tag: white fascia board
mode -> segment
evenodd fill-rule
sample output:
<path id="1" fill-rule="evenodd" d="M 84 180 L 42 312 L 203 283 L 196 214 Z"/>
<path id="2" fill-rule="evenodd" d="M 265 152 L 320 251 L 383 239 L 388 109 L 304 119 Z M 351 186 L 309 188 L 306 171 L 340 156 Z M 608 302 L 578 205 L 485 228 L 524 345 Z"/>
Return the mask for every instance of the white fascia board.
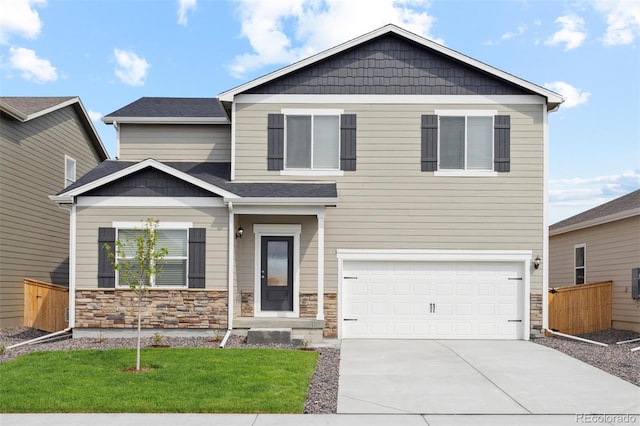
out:
<path id="1" fill-rule="evenodd" d="M 266 215 L 281 216 L 285 215 L 308 216 L 314 216 L 323 215 L 326 206 L 272 206 L 250 205 L 238 206 L 234 201 L 234 214 L 239 215 Z"/>
<path id="2" fill-rule="evenodd" d="M 24 122 L 28 120 L 28 116 L 12 106 L 4 102 L 0 102 L 0 111 L 2 111 L 10 115 L 16 119 L 22 122 Z"/>
<path id="3" fill-rule="evenodd" d="M 221 101 L 233 102 L 236 95 L 319 61 L 385 34 L 393 33 L 406 38 L 416 43 L 488 73 L 496 76 L 545 97 L 550 105 L 554 107 L 563 102 L 563 98 L 559 94 L 505 72 L 469 57 L 423 37 L 417 35 L 392 24 L 388 24 L 378 29 L 329 49 L 244 84 L 222 93 L 218 96 Z"/>
<path id="4" fill-rule="evenodd" d="M 252 205 L 259 206 L 293 206 L 297 205 L 304 206 L 319 206 L 336 205 L 338 200 L 337 198 L 306 198 L 302 197 L 298 198 L 294 197 L 246 197 L 242 198 L 237 198 L 232 200 L 236 209 L 240 206 Z M 225 197 L 225 203 L 227 200 Z"/>
<path id="5" fill-rule="evenodd" d="M 628 218 L 631 217 L 640 215 L 640 208 L 633 209 L 624 211 L 594 219 L 552 230 L 549 231 L 549 236 L 553 236 L 590 227 Z"/>
<path id="6" fill-rule="evenodd" d="M 58 195 L 51 195 L 47 197 L 51 200 L 59 204 L 72 204 L 74 200 L 74 196 Z"/>
<path id="7" fill-rule="evenodd" d="M 302 103 L 325 104 L 390 104 L 451 105 L 541 105 L 546 103 L 545 98 L 537 95 L 338 95 L 296 94 L 238 94 L 234 103 L 243 104 L 283 104 Z"/>
<path id="8" fill-rule="evenodd" d="M 73 97 L 48 108 L 38 111 L 28 115 L 26 121 L 31 120 L 50 113 L 62 108 L 72 105 L 75 103 L 80 101 L 78 97 Z M 91 120 L 87 117 L 88 121 L 91 122 Z"/>
<path id="9" fill-rule="evenodd" d="M 85 119 L 89 125 L 90 128 L 95 139 L 98 143 L 100 148 L 106 159 L 109 159 L 110 157 L 107 150 L 102 141 L 89 115 L 84 106 L 79 98 L 76 98 L 78 104 L 83 114 Z"/>
<path id="10" fill-rule="evenodd" d="M 111 124 L 114 122 L 123 123 L 146 124 L 230 124 L 229 118 L 223 117 L 103 117 L 102 120 L 105 124 Z"/>
<path id="11" fill-rule="evenodd" d="M 78 196 L 76 205 L 80 207 L 225 207 L 221 197 L 95 197 L 97 196 L 88 197 Z"/>
<path id="12" fill-rule="evenodd" d="M 459 250 L 403 249 L 392 250 L 378 249 L 336 249 L 337 258 L 343 260 L 369 260 L 392 261 L 464 261 L 487 262 L 531 262 L 532 250 Z"/>
<path id="13" fill-rule="evenodd" d="M 152 159 L 147 159 L 124 169 L 101 178 L 86 184 L 64 193 L 62 195 L 70 197 L 74 197 L 82 194 L 88 191 L 99 187 L 148 167 L 152 167 L 175 177 L 212 192 L 226 199 L 235 199 L 239 197 L 232 193 L 210 184 Z"/>

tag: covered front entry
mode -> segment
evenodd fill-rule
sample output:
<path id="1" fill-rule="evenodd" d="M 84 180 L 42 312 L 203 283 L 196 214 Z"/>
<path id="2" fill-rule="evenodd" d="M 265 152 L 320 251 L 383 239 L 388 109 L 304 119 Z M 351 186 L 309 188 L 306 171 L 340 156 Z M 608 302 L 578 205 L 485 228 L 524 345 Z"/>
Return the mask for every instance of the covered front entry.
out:
<path id="1" fill-rule="evenodd" d="M 294 236 L 261 236 L 260 253 L 260 276 L 261 310 L 266 311 L 277 311 L 292 312 L 294 296 L 293 292 L 294 274 Z"/>
<path id="2" fill-rule="evenodd" d="M 354 338 L 414 339 L 419 338 L 442 339 L 526 339 L 528 318 L 525 304 L 528 279 L 525 275 L 525 265 L 523 261 L 423 260 L 377 260 L 344 260 L 342 268 L 341 299 L 342 305 L 341 338 Z"/>

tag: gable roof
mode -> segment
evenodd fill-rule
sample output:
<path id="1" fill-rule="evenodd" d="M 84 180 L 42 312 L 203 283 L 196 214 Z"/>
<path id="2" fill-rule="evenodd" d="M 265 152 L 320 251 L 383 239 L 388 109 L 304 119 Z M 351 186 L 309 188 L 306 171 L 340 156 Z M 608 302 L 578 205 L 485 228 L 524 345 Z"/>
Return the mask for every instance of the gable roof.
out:
<path id="1" fill-rule="evenodd" d="M 549 227 L 550 235 L 555 235 L 606 223 L 638 215 L 640 215 L 640 189 L 639 189 L 628 194 L 558 222 Z"/>
<path id="2" fill-rule="evenodd" d="M 152 159 L 148 159 L 140 162 L 109 160 L 102 163 L 74 182 L 56 195 L 49 198 L 60 203 L 70 202 L 73 197 L 79 196 L 150 167 L 161 171 L 218 195 L 232 200 L 236 203 L 263 201 L 268 203 L 269 201 L 303 199 L 323 203 L 331 203 L 336 201 L 337 197 L 336 183 L 288 182 L 277 183 L 265 182 L 230 182 L 230 163 L 197 162 L 159 162 Z"/>
<path id="3" fill-rule="evenodd" d="M 82 103 L 78 97 L 3 97 L 0 97 L 0 111 L 4 112 L 23 123 L 32 120 L 68 106 L 72 106 L 80 117 L 84 128 L 92 142 L 101 160 L 105 160 L 110 157 L 98 134 Z"/>
<path id="4" fill-rule="evenodd" d="M 392 34 L 410 41 L 424 48 L 429 49 L 484 73 L 519 87 L 527 91 L 544 97 L 547 101 L 547 110 L 556 109 L 564 100 L 559 94 L 495 68 L 434 42 L 391 24 L 389 24 L 357 38 L 329 49 L 246 83 L 224 92 L 219 95 L 220 100 L 224 102 L 233 102 L 235 95 L 247 92 L 255 88 L 315 64 L 328 58 L 385 35 Z"/>
<path id="5" fill-rule="evenodd" d="M 161 97 L 143 97 L 103 117 L 102 121 L 109 125 L 115 122 L 155 123 L 153 122 L 190 124 L 197 123 L 213 123 L 228 124 L 229 120 L 225 110 L 217 98 L 183 98 Z"/>

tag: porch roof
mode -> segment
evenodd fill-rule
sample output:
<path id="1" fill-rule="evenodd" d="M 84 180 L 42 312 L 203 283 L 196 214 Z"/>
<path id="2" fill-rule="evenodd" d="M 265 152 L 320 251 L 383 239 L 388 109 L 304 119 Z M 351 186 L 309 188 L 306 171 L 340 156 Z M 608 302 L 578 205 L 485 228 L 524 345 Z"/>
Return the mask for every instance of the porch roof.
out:
<path id="1" fill-rule="evenodd" d="M 61 196 L 77 196 L 103 185 L 115 183 L 124 175 L 128 175 L 127 169 L 131 169 L 131 174 L 140 170 L 138 166 L 142 163 L 148 163 L 148 167 L 162 168 L 170 173 L 173 169 L 179 176 L 190 176 L 191 183 L 209 190 L 213 187 L 236 196 L 239 202 L 241 198 L 261 198 L 267 200 L 272 198 L 283 199 L 293 198 L 316 199 L 337 199 L 337 191 L 335 182 L 304 183 L 292 182 L 238 182 L 230 181 L 231 163 L 197 162 L 160 162 L 153 160 L 145 160 L 141 162 L 113 160 L 106 160 L 56 195 Z M 105 182 L 98 185 L 98 181 Z M 113 180 L 108 179 L 113 175 Z"/>

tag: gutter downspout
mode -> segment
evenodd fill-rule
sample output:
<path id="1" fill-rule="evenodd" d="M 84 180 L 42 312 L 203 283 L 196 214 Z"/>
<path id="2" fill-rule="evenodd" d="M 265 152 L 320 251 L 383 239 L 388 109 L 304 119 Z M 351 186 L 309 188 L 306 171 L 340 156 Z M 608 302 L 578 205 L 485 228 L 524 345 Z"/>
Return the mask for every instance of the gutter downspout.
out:
<path id="1" fill-rule="evenodd" d="M 6 349 L 10 349 L 28 344 L 34 343 L 43 340 L 65 333 L 66 333 L 72 330 L 72 327 L 68 327 L 63 330 L 52 333 L 35 338 L 27 341 L 18 343 L 13 345 L 7 346 Z"/>
<path id="2" fill-rule="evenodd" d="M 235 224 L 233 207 L 233 203 L 229 200 L 228 205 L 229 212 L 228 217 L 228 309 L 228 327 L 224 337 L 219 347 L 223 349 L 231 334 L 233 326 L 233 280 L 234 276 L 233 274 L 235 247 L 235 235 L 234 228 Z"/>
<path id="3" fill-rule="evenodd" d="M 546 327 L 545 331 L 551 334 L 560 336 L 571 339 L 580 341 L 605 347 L 609 347 L 608 346 L 607 344 L 591 340 L 575 336 L 559 332 L 554 331 L 547 328 Z"/>

